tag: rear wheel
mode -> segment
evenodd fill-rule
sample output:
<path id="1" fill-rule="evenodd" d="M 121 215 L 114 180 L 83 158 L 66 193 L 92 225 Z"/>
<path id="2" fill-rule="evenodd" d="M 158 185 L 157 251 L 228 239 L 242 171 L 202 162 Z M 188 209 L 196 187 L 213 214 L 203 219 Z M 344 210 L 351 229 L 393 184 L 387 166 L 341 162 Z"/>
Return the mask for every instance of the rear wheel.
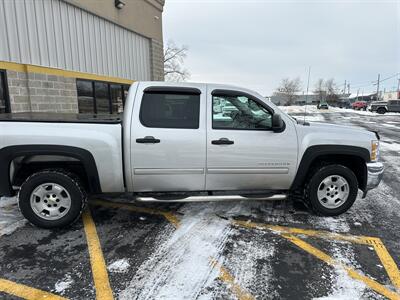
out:
<path id="1" fill-rule="evenodd" d="M 72 224 L 80 215 L 86 203 L 86 194 L 80 184 L 79 180 L 73 174 L 55 170 L 46 170 L 31 175 L 22 185 L 18 196 L 20 209 L 25 218 L 38 227 L 47 228 L 54 228 L 66 226 Z"/>
<path id="2" fill-rule="evenodd" d="M 319 168 L 311 177 L 306 186 L 306 197 L 313 210 L 318 214 L 326 216 L 334 216 L 339 215 L 347 211 L 353 204 L 357 197 L 358 191 L 358 183 L 355 174 L 348 168 L 342 165 L 327 165 Z"/>
<path id="3" fill-rule="evenodd" d="M 377 109 L 377 113 L 381 114 L 385 114 L 386 113 L 386 109 L 382 107 L 381 107 Z"/>

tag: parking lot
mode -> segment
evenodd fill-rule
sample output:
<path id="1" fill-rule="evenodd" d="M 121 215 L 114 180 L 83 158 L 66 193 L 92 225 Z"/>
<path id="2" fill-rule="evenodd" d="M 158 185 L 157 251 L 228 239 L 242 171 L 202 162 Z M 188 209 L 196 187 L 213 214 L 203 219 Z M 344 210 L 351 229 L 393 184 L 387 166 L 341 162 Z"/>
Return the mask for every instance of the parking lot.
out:
<path id="1" fill-rule="evenodd" d="M 3 199 L 0 203 L 0 299 L 7 299 L 219 299 L 400 299 L 400 132 L 400 114 L 379 115 L 336 108 L 318 111 L 314 108 L 309 108 L 306 120 L 356 126 L 378 131 L 381 137 L 381 156 L 386 168 L 383 180 L 379 187 L 368 194 L 366 200 L 359 197 L 349 212 L 338 217 L 330 218 L 313 216 L 302 204 L 290 200 L 270 202 L 255 201 L 196 203 L 170 203 L 134 204 L 122 196 L 109 199 L 93 198 L 82 218 L 70 228 L 59 230 L 42 230 L 27 224 L 19 212 L 15 199 Z M 286 108 L 295 118 L 303 115 L 302 108 Z"/>

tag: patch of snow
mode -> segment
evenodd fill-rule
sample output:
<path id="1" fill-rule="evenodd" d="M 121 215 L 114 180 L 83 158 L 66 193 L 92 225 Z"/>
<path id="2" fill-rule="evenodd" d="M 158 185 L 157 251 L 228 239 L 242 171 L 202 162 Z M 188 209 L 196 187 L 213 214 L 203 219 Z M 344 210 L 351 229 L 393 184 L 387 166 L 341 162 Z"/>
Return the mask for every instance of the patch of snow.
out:
<path id="1" fill-rule="evenodd" d="M 309 217 L 314 218 L 314 222 L 313 223 L 319 227 L 317 228 L 320 228 L 334 232 L 338 232 L 343 233 L 348 232 L 350 231 L 350 227 L 346 218 L 346 216 L 328 217 L 317 217 L 311 216 Z"/>
<path id="2" fill-rule="evenodd" d="M 19 228 L 24 226 L 27 222 L 20 212 L 18 207 L 17 198 L 15 197 L 10 198 L 2 197 L 0 199 L 0 236 L 4 235 L 8 235 L 10 234 Z"/>
<path id="3" fill-rule="evenodd" d="M 67 289 L 69 289 L 74 282 L 74 281 L 69 274 L 66 274 L 64 279 L 56 282 L 54 290 L 58 293 L 62 295 L 64 294 Z"/>
<path id="4" fill-rule="evenodd" d="M 322 297 L 316 299 L 323 300 L 344 300 L 363 299 L 363 295 L 366 288 L 366 285 L 363 283 L 350 277 L 345 269 L 340 265 L 335 266 L 334 272 L 331 276 L 330 280 L 333 284 L 332 289 L 329 295 Z M 332 243 L 333 251 L 333 256 L 335 260 L 346 266 L 349 266 L 355 268 L 356 262 L 354 258 L 354 253 L 352 244 L 340 244 Z"/>
<path id="5" fill-rule="evenodd" d="M 354 225 L 357 226 L 361 226 L 363 225 L 359 222 L 354 222 Z"/>
<path id="6" fill-rule="evenodd" d="M 380 144 L 381 150 L 385 150 L 389 151 L 400 152 L 400 144 L 395 142 L 389 143 L 385 141 L 380 141 Z"/>
<path id="7" fill-rule="evenodd" d="M 122 273 L 126 273 L 128 270 L 130 266 L 129 260 L 125 258 L 121 259 L 120 259 L 110 264 L 107 268 L 110 272 Z"/>
<path id="8" fill-rule="evenodd" d="M 129 284 L 119 295 L 121 299 L 196 299 L 206 285 L 218 277 L 219 273 L 212 262 L 214 260 L 221 264 L 223 263 L 222 252 L 227 236 L 231 229 L 229 221 L 218 217 L 214 214 L 218 203 L 189 203 L 182 207 L 183 218 L 181 220 L 181 224 L 157 249 L 141 266 Z"/>
<path id="9" fill-rule="evenodd" d="M 17 197 L 1 197 L 0 200 L 0 208 L 8 207 L 13 205 L 17 205 L 18 203 Z"/>

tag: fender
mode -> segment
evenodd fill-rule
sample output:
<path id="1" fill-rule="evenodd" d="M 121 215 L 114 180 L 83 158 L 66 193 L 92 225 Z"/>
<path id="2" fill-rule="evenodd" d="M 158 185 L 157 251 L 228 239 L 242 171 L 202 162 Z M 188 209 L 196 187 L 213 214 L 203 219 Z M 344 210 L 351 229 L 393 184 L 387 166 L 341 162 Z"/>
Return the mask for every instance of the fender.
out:
<path id="1" fill-rule="evenodd" d="M 12 160 L 21 156 L 44 155 L 55 155 L 71 157 L 79 160 L 83 165 L 86 172 L 89 185 L 89 189 L 91 193 L 101 193 L 101 189 L 97 167 L 93 155 L 88 151 L 84 149 L 75 147 L 58 145 L 20 145 L 16 146 L 10 146 L 0 149 L 0 196 L 12 196 L 13 192 L 9 173 Z"/>
<path id="2" fill-rule="evenodd" d="M 365 148 L 360 147 L 356 146 L 338 145 L 317 145 L 313 146 L 309 146 L 304 153 L 300 163 L 294 180 L 291 186 L 290 190 L 295 190 L 301 187 L 306 179 L 309 170 L 313 162 L 319 157 L 327 155 L 343 155 L 357 157 L 362 159 L 365 163 L 370 162 L 370 152 Z M 365 170 L 362 171 L 363 177 L 365 182 L 361 182 L 360 189 L 363 190 L 365 189 L 367 174 L 367 169 L 365 166 Z"/>

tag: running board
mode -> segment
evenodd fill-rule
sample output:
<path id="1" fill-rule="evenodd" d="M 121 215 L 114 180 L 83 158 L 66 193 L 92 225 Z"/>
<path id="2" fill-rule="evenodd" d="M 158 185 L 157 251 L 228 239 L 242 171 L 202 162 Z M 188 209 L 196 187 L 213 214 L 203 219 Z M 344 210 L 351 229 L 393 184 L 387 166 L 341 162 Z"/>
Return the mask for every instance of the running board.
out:
<path id="1" fill-rule="evenodd" d="M 283 200 L 287 198 L 287 195 L 283 194 L 276 194 L 271 196 L 257 197 L 256 196 L 248 197 L 237 195 L 214 195 L 194 196 L 190 196 L 185 198 L 175 199 L 159 199 L 152 197 L 138 196 L 134 199 L 137 201 L 144 202 L 197 202 L 218 201 L 222 201 L 255 200 L 271 200 L 269 201 Z"/>

